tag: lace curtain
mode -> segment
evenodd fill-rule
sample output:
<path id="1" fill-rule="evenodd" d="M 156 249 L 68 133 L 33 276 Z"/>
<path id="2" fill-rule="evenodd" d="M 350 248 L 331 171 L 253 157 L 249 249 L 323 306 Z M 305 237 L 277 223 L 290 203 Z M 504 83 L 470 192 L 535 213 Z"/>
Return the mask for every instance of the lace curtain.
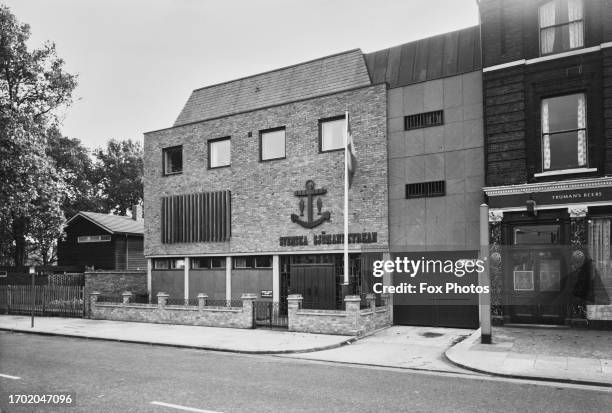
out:
<path id="1" fill-rule="evenodd" d="M 570 22 L 576 20 L 580 20 L 579 22 L 571 23 L 569 25 L 569 47 L 572 48 L 583 47 L 583 25 L 582 21 L 583 17 L 583 13 L 582 0 L 568 0 L 568 19 Z"/>
<path id="2" fill-rule="evenodd" d="M 540 7 L 539 20 L 540 18 L 540 27 L 543 28 L 551 26 L 555 24 L 556 12 L 555 8 L 556 6 L 556 1 L 552 1 Z M 546 29 L 541 31 L 541 54 L 548 54 L 553 52 L 555 37 L 555 28 L 551 27 L 552 28 Z"/>
<path id="3" fill-rule="evenodd" d="M 542 103 L 542 122 L 543 144 L 543 156 L 544 170 L 550 169 L 551 163 L 550 139 L 549 130 L 549 118 L 548 101 L 545 99 Z"/>
<path id="4" fill-rule="evenodd" d="M 577 136 L 578 140 L 577 145 L 577 149 L 578 165 L 582 167 L 582 166 L 586 166 L 586 130 L 579 130 Z M 582 129 L 586 128 L 586 119 L 585 100 L 585 96 L 581 93 L 578 97 L 578 108 L 577 119 L 578 123 L 577 128 Z"/>
<path id="5" fill-rule="evenodd" d="M 611 227 L 611 220 L 608 218 L 592 218 L 590 223 L 589 240 L 589 250 L 591 258 L 593 261 L 593 268 L 598 274 L 601 280 L 612 278 L 612 268 L 610 243 Z"/>

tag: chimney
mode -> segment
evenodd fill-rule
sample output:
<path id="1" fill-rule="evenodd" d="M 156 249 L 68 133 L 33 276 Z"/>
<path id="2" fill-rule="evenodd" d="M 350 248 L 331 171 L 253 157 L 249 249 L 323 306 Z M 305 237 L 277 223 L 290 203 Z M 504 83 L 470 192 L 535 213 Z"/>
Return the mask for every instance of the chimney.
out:
<path id="1" fill-rule="evenodd" d="M 143 219 L 143 214 L 142 205 L 133 205 L 132 208 L 132 219 L 138 221 L 144 220 Z"/>

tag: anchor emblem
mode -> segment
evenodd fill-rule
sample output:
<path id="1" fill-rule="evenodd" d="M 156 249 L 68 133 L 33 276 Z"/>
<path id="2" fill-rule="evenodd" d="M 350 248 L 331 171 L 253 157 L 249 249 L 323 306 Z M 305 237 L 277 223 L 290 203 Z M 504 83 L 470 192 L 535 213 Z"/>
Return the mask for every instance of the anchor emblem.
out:
<path id="1" fill-rule="evenodd" d="M 320 217 L 313 221 L 313 196 L 326 194 L 327 190 L 322 188 L 318 189 L 315 189 L 315 184 L 313 180 L 308 180 L 305 185 L 306 190 L 299 190 L 294 192 L 294 195 L 298 197 L 307 197 L 307 222 L 301 219 L 304 215 L 305 204 L 304 199 L 301 199 L 299 203 L 300 215 L 294 214 L 291 215 L 291 221 L 301 225 L 302 227 L 311 229 L 321 224 L 325 221 L 330 220 L 330 212 L 328 211 L 321 212 L 322 206 L 322 200 L 319 196 L 316 201 L 317 213 Z"/>

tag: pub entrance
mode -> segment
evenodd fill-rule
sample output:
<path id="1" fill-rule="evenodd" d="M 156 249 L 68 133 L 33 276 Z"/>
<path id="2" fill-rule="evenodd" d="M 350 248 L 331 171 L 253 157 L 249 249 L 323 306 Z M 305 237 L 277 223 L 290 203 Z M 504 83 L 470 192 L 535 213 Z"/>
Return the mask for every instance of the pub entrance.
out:
<path id="1" fill-rule="evenodd" d="M 563 216 L 553 212 L 543 212 L 538 218 L 525 219 L 525 214 L 510 216 L 505 226 L 505 234 L 506 246 L 505 250 L 506 300 L 511 322 L 547 324 L 563 324 L 568 303 L 568 269 L 565 245 L 568 231 L 567 221 Z"/>

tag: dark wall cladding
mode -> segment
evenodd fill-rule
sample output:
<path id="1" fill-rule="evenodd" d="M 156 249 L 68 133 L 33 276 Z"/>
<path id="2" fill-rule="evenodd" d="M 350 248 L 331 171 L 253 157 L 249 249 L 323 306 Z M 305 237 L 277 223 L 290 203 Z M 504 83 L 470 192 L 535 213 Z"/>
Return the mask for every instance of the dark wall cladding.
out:
<path id="1" fill-rule="evenodd" d="M 460 30 L 408 43 L 391 48 L 365 54 L 366 63 L 373 83 L 388 82 L 390 89 L 411 84 L 474 71 L 481 69 L 480 40 L 479 27 L 475 26 Z"/>
<path id="2" fill-rule="evenodd" d="M 177 195 L 162 198 L 161 207 L 161 235 L 162 243 L 224 242 L 229 241 L 231 234 L 231 191 L 226 191 L 211 192 Z"/>

